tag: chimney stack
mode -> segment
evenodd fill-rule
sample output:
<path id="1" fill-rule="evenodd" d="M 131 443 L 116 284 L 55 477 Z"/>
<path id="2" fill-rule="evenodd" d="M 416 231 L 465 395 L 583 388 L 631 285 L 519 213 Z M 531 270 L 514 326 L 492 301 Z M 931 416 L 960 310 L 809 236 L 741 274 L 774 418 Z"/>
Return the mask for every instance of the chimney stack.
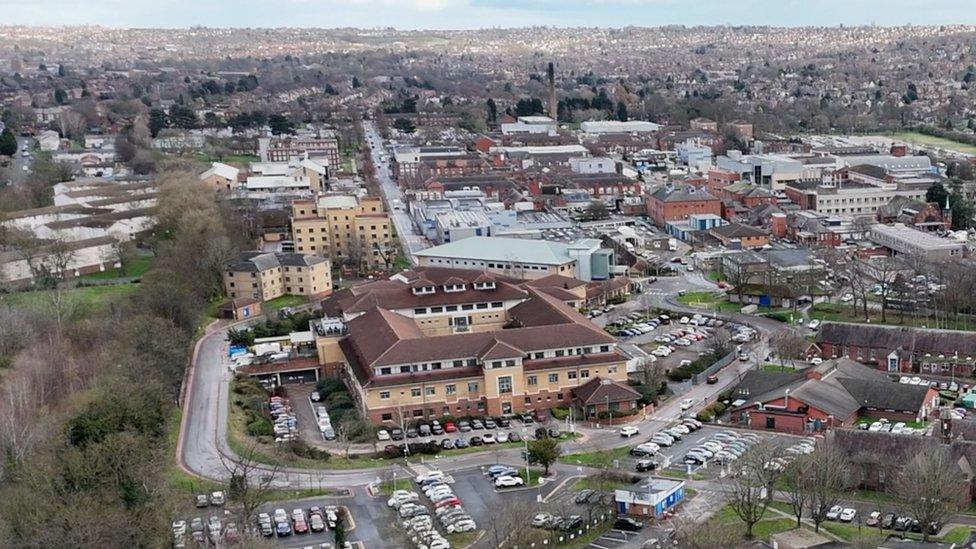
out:
<path id="1" fill-rule="evenodd" d="M 549 116 L 558 123 L 558 115 L 557 111 L 558 109 L 554 81 L 554 66 L 553 62 L 548 62 L 547 72 L 549 91 Z"/>

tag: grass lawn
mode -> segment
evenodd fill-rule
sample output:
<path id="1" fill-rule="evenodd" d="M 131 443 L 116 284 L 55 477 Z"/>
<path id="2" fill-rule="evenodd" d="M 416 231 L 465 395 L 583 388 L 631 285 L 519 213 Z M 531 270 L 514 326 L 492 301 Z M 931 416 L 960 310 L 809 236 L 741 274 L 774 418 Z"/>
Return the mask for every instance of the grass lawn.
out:
<path id="1" fill-rule="evenodd" d="M 971 533 L 971 529 L 969 527 L 957 526 L 948 531 L 941 539 L 943 543 L 950 544 L 962 544 L 968 539 Z"/>
<path id="2" fill-rule="evenodd" d="M 529 468 L 527 477 L 525 467 L 521 467 L 519 474 L 519 477 L 525 481 L 525 486 L 534 486 L 538 485 L 538 479 L 543 476 L 544 470 L 540 468 Z"/>
<path id="3" fill-rule="evenodd" d="M 655 471 L 655 475 L 663 477 L 685 480 L 687 480 L 689 477 L 685 471 L 680 471 L 669 468 L 666 469 Z M 709 478 L 705 475 L 697 472 L 693 472 L 690 477 L 693 480 L 705 480 Z"/>
<path id="4" fill-rule="evenodd" d="M 450 542 L 451 547 L 462 549 L 474 543 L 478 539 L 479 533 L 476 529 L 475 531 L 465 532 L 460 533 L 448 534 L 444 537 Z"/>
<path id="5" fill-rule="evenodd" d="M 295 307 L 308 303 L 308 299 L 304 296 L 292 295 L 285 295 L 265 302 L 263 306 L 264 310 L 278 310 L 287 307 Z"/>
<path id="6" fill-rule="evenodd" d="M 702 291 L 697 291 L 693 292 L 688 292 L 683 295 L 677 297 L 677 301 L 680 303 L 694 306 L 711 305 L 719 301 L 719 300 L 714 293 Z"/>
<path id="7" fill-rule="evenodd" d="M 888 310 L 884 324 L 888 325 L 922 327 L 969 331 L 976 329 L 976 321 L 956 320 L 940 320 L 937 325 L 936 320 L 929 318 L 918 318 L 906 314 L 902 320 L 898 311 Z M 862 309 L 854 310 L 851 306 L 832 303 L 819 303 L 812 306 L 809 313 L 810 319 L 815 319 L 845 322 L 864 322 L 864 317 L 862 313 Z M 882 323 L 880 311 L 869 309 L 870 323 Z"/>
<path id="8" fill-rule="evenodd" d="M 79 279 L 88 280 L 105 280 L 123 277 L 139 277 L 147 272 L 153 259 L 149 257 L 143 257 L 132 260 L 123 273 L 117 268 L 108 269 L 104 271 L 82 275 Z"/>
<path id="9" fill-rule="evenodd" d="M 573 465 L 596 466 L 601 466 L 611 464 L 613 460 L 626 458 L 629 454 L 630 447 L 620 447 L 607 450 L 594 452 L 564 455 L 559 458 L 560 462 Z"/>
<path id="10" fill-rule="evenodd" d="M 212 153 L 203 152 L 192 155 L 195 157 L 194 158 L 202 162 L 219 162 L 229 164 L 248 164 L 252 162 L 257 162 L 261 159 L 255 155 L 226 155 L 221 158 L 219 158 Z"/>
<path id="11" fill-rule="evenodd" d="M 802 370 L 798 368 L 794 368 L 789 365 L 781 366 L 780 364 L 772 363 L 767 363 L 762 365 L 761 370 L 769 372 L 785 372 L 792 373 L 797 372 Z"/>
<path id="12" fill-rule="evenodd" d="M 410 478 L 403 477 L 397 477 L 399 478 L 384 481 L 379 484 L 379 493 L 389 496 L 394 490 L 411 490 L 414 488 Z"/>
<path id="13" fill-rule="evenodd" d="M 608 491 L 633 486 L 633 484 L 618 480 L 602 479 L 597 474 L 577 480 L 569 490 L 576 491 L 587 489 Z M 687 497 L 687 488 L 685 491 Z"/>
<path id="14" fill-rule="evenodd" d="M 968 154 L 976 154 L 976 146 L 971 145 L 945 138 L 927 135 L 917 132 L 906 131 L 890 134 L 894 138 L 915 144 L 932 146 L 960 152 Z"/>
<path id="15" fill-rule="evenodd" d="M 67 302 L 84 311 L 90 311 L 108 306 L 109 303 L 125 298 L 134 292 L 138 286 L 134 284 L 111 285 L 71 288 L 61 290 Z M 13 307 L 21 307 L 38 311 L 43 311 L 52 307 L 52 301 L 55 295 L 55 290 L 38 290 L 40 291 L 18 292 L 4 295 L 0 295 L 0 303 L 6 303 Z"/>

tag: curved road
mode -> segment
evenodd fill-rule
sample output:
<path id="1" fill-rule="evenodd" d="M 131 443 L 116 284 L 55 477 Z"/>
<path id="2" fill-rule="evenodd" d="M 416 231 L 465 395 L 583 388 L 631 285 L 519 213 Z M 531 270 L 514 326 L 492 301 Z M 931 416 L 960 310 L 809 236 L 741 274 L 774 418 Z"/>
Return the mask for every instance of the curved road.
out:
<path id="1" fill-rule="evenodd" d="M 227 481 L 233 464 L 240 459 L 227 443 L 228 395 L 231 374 L 224 359 L 227 355 L 226 331 L 232 324 L 217 322 L 210 326 L 195 348 L 193 363 L 188 375 L 180 434 L 177 446 L 177 456 L 180 466 L 191 474 L 218 481 Z M 399 474 L 405 474 L 404 465 L 398 463 L 380 467 L 353 470 L 278 468 L 273 486 L 280 488 L 348 487 L 371 483 L 384 473 L 396 468 Z M 441 458 L 428 458 L 438 469 L 454 471 L 496 463 L 500 460 L 516 464 L 521 458 L 519 448 L 510 448 Z M 735 361 L 718 372 L 719 384 L 694 386 L 681 398 L 692 398 L 697 403 L 689 412 L 696 412 L 705 401 L 734 385 L 754 364 Z M 597 429 L 580 427 L 583 437 L 563 444 L 564 453 L 590 452 L 628 445 L 631 441 L 620 437 L 614 429 Z M 641 421 L 631 422 L 646 435 L 660 430 L 682 414 L 679 399 L 674 397 Z M 716 313 L 718 317 L 752 325 L 758 329 L 762 336 L 752 349 L 757 357 L 766 357 L 768 333 L 783 326 L 774 320 L 735 313 Z M 660 308 L 680 312 L 700 311 L 674 302 L 671 294 L 650 294 L 652 304 Z M 257 469 L 270 473 L 275 469 L 271 466 L 261 465 Z"/>

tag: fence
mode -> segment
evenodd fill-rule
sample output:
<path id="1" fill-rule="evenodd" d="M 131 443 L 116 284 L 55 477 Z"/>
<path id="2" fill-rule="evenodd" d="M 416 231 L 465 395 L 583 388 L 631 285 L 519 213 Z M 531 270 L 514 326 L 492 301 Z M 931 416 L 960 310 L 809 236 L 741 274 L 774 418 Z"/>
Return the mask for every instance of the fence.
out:
<path id="1" fill-rule="evenodd" d="M 722 368 L 728 365 L 738 358 L 737 352 L 732 351 L 701 372 L 693 375 L 691 379 L 694 385 L 700 384 L 704 380 L 710 375 L 718 371 Z"/>

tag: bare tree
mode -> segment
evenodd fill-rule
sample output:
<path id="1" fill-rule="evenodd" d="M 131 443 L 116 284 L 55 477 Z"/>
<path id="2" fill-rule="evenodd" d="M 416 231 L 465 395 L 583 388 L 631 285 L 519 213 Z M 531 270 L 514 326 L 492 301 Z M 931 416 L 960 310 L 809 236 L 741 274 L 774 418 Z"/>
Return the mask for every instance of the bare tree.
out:
<path id="1" fill-rule="evenodd" d="M 255 460 L 257 442 L 252 442 L 245 452 L 239 454 L 236 460 L 232 461 L 221 456 L 222 465 L 230 475 L 228 494 L 229 499 L 238 503 L 241 508 L 239 518 L 239 524 L 248 528 L 252 525 L 255 512 L 257 508 L 268 500 L 274 482 L 279 473 L 279 465 L 274 465 L 269 469 Z"/>
<path id="2" fill-rule="evenodd" d="M 771 349 L 776 353 L 781 367 L 785 367 L 785 361 L 789 358 L 795 370 L 795 360 L 801 359 L 804 355 L 809 342 L 800 333 L 791 328 L 785 328 L 776 332 L 770 337 L 769 344 Z"/>
<path id="3" fill-rule="evenodd" d="M 693 549 L 731 549 L 746 546 L 740 535 L 740 530 L 727 524 L 715 524 L 711 522 L 700 523 L 687 521 L 675 530 L 675 542 L 678 547 Z"/>
<path id="4" fill-rule="evenodd" d="M 804 456 L 793 461 L 787 465 L 783 475 L 783 479 L 785 486 L 785 490 L 791 510 L 796 519 L 796 526 L 798 529 L 801 525 L 803 514 L 807 506 L 809 495 L 805 481 L 807 456 Z"/>
<path id="5" fill-rule="evenodd" d="M 665 368 L 661 362 L 654 360 L 650 356 L 639 359 L 639 364 L 641 379 L 646 387 L 654 391 L 655 401 L 662 384 L 665 380 Z"/>
<path id="6" fill-rule="evenodd" d="M 127 269 L 131 265 L 132 261 L 136 259 L 137 253 L 135 245 L 131 240 L 117 237 L 113 240 L 110 251 L 108 251 L 106 260 L 111 263 L 118 263 L 118 268 L 119 276 L 126 276 Z"/>
<path id="7" fill-rule="evenodd" d="M 809 517 L 814 523 L 815 531 L 819 532 L 820 525 L 825 521 L 828 511 L 842 501 L 843 491 L 849 487 L 851 482 L 850 464 L 842 450 L 832 443 L 824 440 L 818 446 L 816 450 L 805 459 L 805 473 L 801 478 L 803 482 L 803 486 L 807 493 L 807 504 Z"/>
<path id="8" fill-rule="evenodd" d="M 767 441 L 753 446 L 738 460 L 734 462 L 731 473 L 724 481 L 724 489 L 729 506 L 746 526 L 745 536 L 750 540 L 753 536 L 753 529 L 756 523 L 762 520 L 772 499 L 775 484 L 782 474 L 782 469 L 775 460 L 782 454 L 778 446 Z"/>
<path id="9" fill-rule="evenodd" d="M 942 524 L 960 508 L 965 497 L 965 484 L 959 481 L 958 468 L 947 447 L 934 445 L 925 448 L 915 455 L 900 471 L 896 477 L 893 490 L 902 503 L 903 508 L 920 523 L 924 543 L 929 540 L 931 524 Z"/>

